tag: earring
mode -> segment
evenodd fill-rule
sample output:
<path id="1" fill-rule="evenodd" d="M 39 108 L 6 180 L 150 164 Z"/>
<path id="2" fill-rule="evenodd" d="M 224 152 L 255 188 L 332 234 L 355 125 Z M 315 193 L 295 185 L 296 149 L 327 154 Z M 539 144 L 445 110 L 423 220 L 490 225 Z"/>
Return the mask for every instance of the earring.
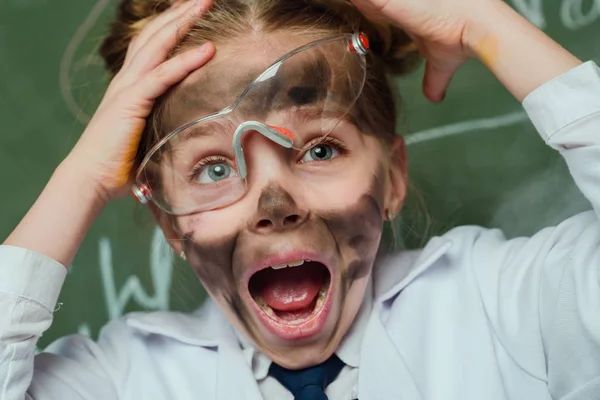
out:
<path id="1" fill-rule="evenodd" d="M 187 259 L 187 258 L 184 252 L 185 251 L 181 251 L 180 255 L 181 259 L 183 259 L 185 262 Z"/>
<path id="2" fill-rule="evenodd" d="M 393 220 L 395 216 L 393 212 L 389 209 L 386 209 L 386 217 L 388 221 L 389 221 Z"/>

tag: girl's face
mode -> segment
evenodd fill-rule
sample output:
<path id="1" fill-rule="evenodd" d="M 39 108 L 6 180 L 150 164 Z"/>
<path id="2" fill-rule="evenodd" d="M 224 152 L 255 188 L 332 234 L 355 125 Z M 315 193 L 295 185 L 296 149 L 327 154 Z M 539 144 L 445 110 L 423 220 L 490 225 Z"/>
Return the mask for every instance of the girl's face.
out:
<path id="1" fill-rule="evenodd" d="M 404 198 L 404 183 L 403 146 L 394 145 L 390 151 L 375 136 L 362 133 L 350 119 L 343 119 L 324 141 L 314 134 L 318 118 L 306 107 L 303 112 L 272 111 L 263 117 L 265 123 L 284 127 L 295 134 L 295 149 L 286 149 L 255 132 L 247 133 L 243 143 L 248 172 L 247 193 L 236 202 L 223 208 L 177 217 L 159 216 L 159 221 L 176 252 L 184 251 L 189 263 L 214 301 L 218 304 L 231 322 L 275 362 L 289 368 L 301 368 L 322 362 L 334 352 L 350 326 L 361 304 L 380 242 L 385 210 L 398 211 Z M 166 125 L 173 127 L 189 122 L 191 115 L 208 114 L 230 104 L 247 83 L 278 57 L 316 38 L 279 33 L 244 38 L 242 42 L 217 46 L 217 55 L 210 64 L 191 75 L 174 90 L 169 101 Z M 232 145 L 231 137 L 204 135 L 202 149 L 213 149 L 214 154 L 205 154 L 205 160 L 217 160 L 218 167 L 211 169 L 210 164 L 200 173 L 208 179 L 222 173 L 227 164 Z"/>

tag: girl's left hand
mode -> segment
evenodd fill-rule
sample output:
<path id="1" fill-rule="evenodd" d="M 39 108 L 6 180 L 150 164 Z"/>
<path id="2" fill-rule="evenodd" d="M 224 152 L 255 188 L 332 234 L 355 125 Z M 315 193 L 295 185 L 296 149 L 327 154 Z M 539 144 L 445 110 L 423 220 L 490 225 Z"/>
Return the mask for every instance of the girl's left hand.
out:
<path id="1" fill-rule="evenodd" d="M 466 36 L 475 20 L 479 21 L 485 11 L 485 6 L 493 5 L 501 0 L 352 0 L 355 6 L 365 15 L 375 21 L 382 21 L 396 25 L 405 30 L 415 43 L 426 60 L 426 69 L 423 84 L 423 91 L 426 97 L 432 101 L 438 102 L 443 100 L 448 86 L 453 75 L 458 69 L 472 54 L 469 48 L 469 42 Z"/>
<path id="2" fill-rule="evenodd" d="M 581 61 L 520 15 L 502 0 L 351 0 L 360 11 L 372 20 L 394 24 L 404 30 L 414 41 L 427 61 L 422 90 L 428 99 L 435 102 L 443 100 L 452 76 L 469 57 L 477 57 L 490 69 L 519 102 L 536 88 L 579 65 Z"/>

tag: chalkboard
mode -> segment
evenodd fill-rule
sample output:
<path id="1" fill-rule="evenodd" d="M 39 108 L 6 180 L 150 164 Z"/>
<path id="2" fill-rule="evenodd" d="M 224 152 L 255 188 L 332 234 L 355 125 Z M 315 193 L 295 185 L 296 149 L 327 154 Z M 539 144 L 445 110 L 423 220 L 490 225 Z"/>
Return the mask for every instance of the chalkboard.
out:
<path id="1" fill-rule="evenodd" d="M 572 183 L 562 160 L 540 140 L 519 105 L 480 63 L 470 61 L 457 75 L 443 105 L 427 103 L 420 90 L 421 71 L 396 83 L 402 96 L 400 132 L 407 136 L 413 190 L 399 225 L 400 235 L 407 247 L 420 246 L 428 236 L 441 233 L 456 225 L 471 224 L 502 228 L 508 236 L 527 235 L 590 207 Z M 0 181 L 0 238 L 6 237 L 33 203 L 54 169 L 73 146 L 102 95 L 107 79 L 95 51 L 117 2 L 113 0 L 5 0 L 0 3 Z M 149 215 L 129 198 L 110 205 L 92 228 L 70 270 L 62 293 L 54 324 L 41 340 L 41 347 L 61 335 L 80 332 L 94 336 L 106 321 L 134 310 L 194 310 L 206 295 L 194 275 L 172 255 Z M 512 6 L 581 58 L 600 60 L 600 2 L 591 0 L 512 0 Z"/>

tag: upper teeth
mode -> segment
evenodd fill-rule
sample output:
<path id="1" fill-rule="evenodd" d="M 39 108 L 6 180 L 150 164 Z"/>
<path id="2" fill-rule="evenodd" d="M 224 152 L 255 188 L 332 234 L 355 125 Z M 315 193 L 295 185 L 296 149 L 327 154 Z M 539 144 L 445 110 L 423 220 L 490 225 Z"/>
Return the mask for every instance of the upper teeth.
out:
<path id="1" fill-rule="evenodd" d="M 305 260 L 298 260 L 294 261 L 291 261 L 287 263 L 275 265 L 272 265 L 271 268 L 276 269 L 274 270 L 285 268 L 289 266 L 290 267 L 295 267 L 304 264 Z"/>

